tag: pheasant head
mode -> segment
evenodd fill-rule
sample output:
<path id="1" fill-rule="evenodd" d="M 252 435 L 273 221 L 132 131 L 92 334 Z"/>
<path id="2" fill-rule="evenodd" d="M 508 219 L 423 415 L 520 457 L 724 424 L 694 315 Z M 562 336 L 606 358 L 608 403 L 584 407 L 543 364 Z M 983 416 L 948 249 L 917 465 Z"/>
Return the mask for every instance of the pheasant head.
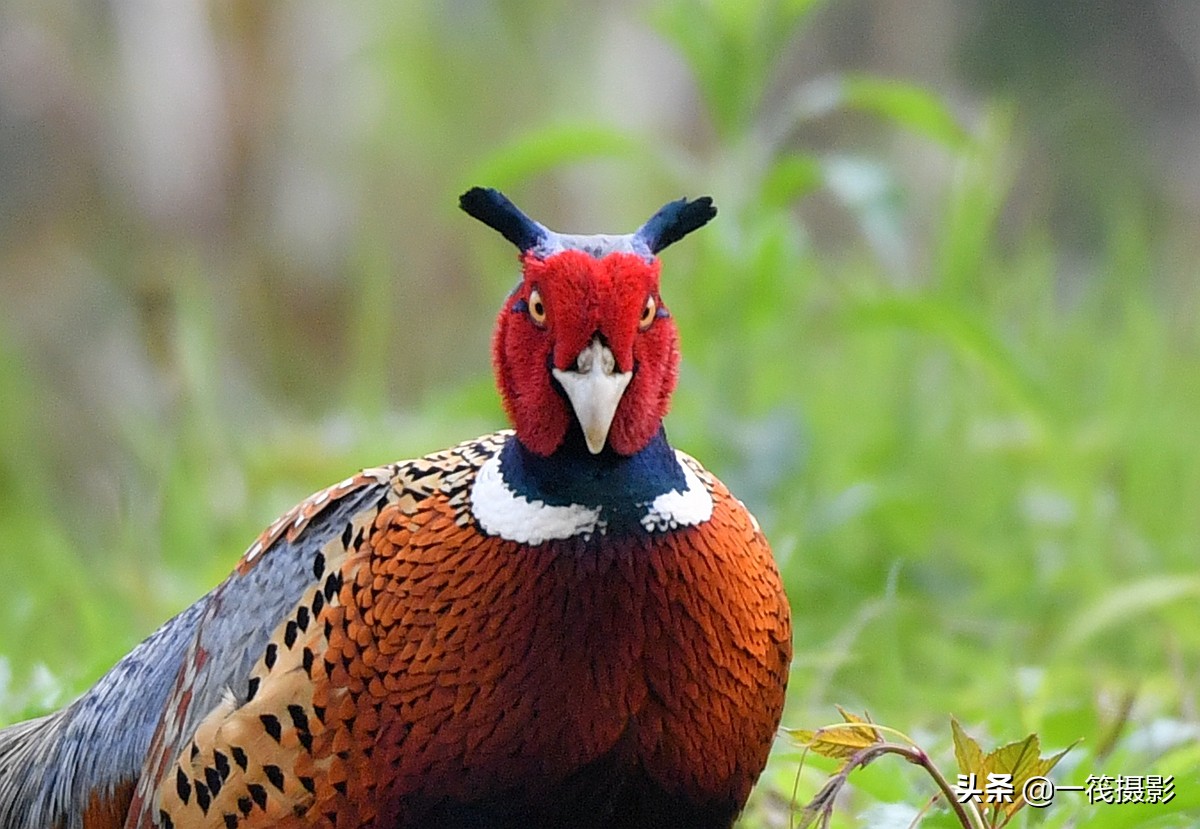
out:
<path id="1" fill-rule="evenodd" d="M 576 235 L 557 233 L 531 219 L 495 189 L 472 188 L 459 199 L 463 210 L 501 233 L 520 250 L 521 279 L 500 310 L 493 340 L 493 365 L 504 405 L 521 444 L 536 455 L 550 456 L 570 440 L 579 439 L 594 456 L 607 450 L 623 457 L 638 453 L 658 434 L 675 385 L 679 361 L 678 332 L 659 292 L 659 251 L 708 222 L 717 213 L 710 197 L 668 203 L 634 233 L 622 235 Z"/>

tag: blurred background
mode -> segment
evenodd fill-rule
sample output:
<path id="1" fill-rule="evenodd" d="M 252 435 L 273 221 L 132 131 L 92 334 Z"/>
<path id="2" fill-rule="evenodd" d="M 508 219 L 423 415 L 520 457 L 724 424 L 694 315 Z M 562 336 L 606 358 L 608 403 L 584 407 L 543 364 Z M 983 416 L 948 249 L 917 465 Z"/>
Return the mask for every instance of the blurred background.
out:
<path id="1" fill-rule="evenodd" d="M 1050 826 L 1183 826 L 1200 819 L 1200 572 L 1200 5 L 1183 0 L 625 0 L 587 5 L 558 0 L 350 2 L 9 0 L 0 11 L 0 722 L 23 718 L 70 700 L 156 626 L 222 579 L 261 527 L 305 495 L 363 467 L 428 452 L 502 425 L 487 350 L 494 313 L 517 276 L 512 248 L 455 209 L 458 194 L 473 184 L 502 187 L 533 216 L 561 231 L 628 232 L 670 198 L 711 194 L 722 211 L 716 223 L 664 254 L 664 294 L 683 332 L 684 367 L 667 430 L 751 505 L 772 539 L 796 612 L 796 658 L 785 725 L 814 727 L 836 719 L 835 702 L 908 732 L 947 759 L 951 713 L 987 745 L 1039 733 L 1047 750 L 1083 740 L 1062 763 L 1062 783 L 1082 783 L 1087 774 L 1177 774 L 1177 798 L 1166 806 L 1091 807 L 1077 794 L 1021 820 Z M 909 826 L 934 790 L 900 763 L 856 774 L 838 825 Z M 744 825 L 784 827 L 794 786 L 803 803 L 824 777 L 782 742 Z"/>

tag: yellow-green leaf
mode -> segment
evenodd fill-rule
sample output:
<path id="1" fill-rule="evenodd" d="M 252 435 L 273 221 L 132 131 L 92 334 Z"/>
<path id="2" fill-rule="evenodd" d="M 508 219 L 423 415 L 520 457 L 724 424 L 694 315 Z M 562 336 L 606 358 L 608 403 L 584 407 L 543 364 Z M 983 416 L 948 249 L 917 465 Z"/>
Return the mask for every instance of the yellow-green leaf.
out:
<path id="1" fill-rule="evenodd" d="M 1039 752 L 1040 748 L 1037 734 L 1031 734 L 1022 740 L 1009 743 L 990 752 L 983 760 L 984 773 L 1011 774 L 1015 784 L 1023 782 L 1035 773 L 1040 760 Z"/>
<path id="2" fill-rule="evenodd" d="M 861 750 L 884 742 L 882 734 L 870 721 L 848 712 L 839 706 L 838 710 L 845 722 L 822 727 L 816 730 L 790 729 L 785 730 L 797 743 L 822 756 L 845 760 L 850 758 Z"/>
<path id="3" fill-rule="evenodd" d="M 984 757 L 981 747 L 971 736 L 964 731 L 956 719 L 952 717 L 951 721 L 954 749 L 960 773 L 980 775 L 984 774 Z"/>
<path id="4" fill-rule="evenodd" d="M 1045 758 L 1041 757 L 1039 741 L 1036 734 L 1032 734 L 1024 740 L 1003 746 L 990 753 L 984 761 L 987 771 L 999 774 L 1011 774 L 1015 795 L 1012 801 L 999 805 L 1006 816 L 1010 817 L 1026 804 L 1021 794 L 1027 781 L 1031 778 L 1045 776 L 1071 748 L 1069 747 L 1052 756 Z"/>

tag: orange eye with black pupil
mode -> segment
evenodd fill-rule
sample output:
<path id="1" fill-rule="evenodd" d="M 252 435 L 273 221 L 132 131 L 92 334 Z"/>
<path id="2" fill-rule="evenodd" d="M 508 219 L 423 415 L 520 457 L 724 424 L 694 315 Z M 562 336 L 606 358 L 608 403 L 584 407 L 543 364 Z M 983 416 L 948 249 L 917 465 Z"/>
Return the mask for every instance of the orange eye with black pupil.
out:
<path id="1" fill-rule="evenodd" d="M 534 323 L 540 326 L 545 324 L 546 318 L 546 311 L 538 289 L 533 289 L 530 294 L 528 301 L 528 310 L 530 317 Z"/>
<path id="2" fill-rule="evenodd" d="M 639 320 L 639 328 L 644 331 L 649 327 L 656 317 L 657 311 L 657 303 L 652 295 L 647 298 Z"/>

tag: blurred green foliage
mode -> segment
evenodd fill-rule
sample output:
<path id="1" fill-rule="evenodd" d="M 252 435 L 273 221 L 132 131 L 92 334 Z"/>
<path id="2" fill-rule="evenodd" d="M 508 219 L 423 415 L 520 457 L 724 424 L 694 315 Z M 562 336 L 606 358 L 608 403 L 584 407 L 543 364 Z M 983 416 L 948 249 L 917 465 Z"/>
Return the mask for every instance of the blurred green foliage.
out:
<path id="1" fill-rule="evenodd" d="M 855 71 L 780 85 L 780 65 L 827 3 L 799 0 L 664 0 L 634 19 L 642 38 L 655 31 L 692 85 L 695 109 L 685 129 L 646 129 L 597 115 L 581 96 L 587 32 L 602 16 L 549 3 L 368 5 L 373 30 L 347 55 L 364 113 L 327 91 L 358 206 L 339 224 L 319 226 L 336 252 L 326 264 L 304 257 L 304 234 L 279 236 L 256 217 L 281 207 L 248 186 L 218 226 L 137 214 L 136 198 L 93 171 L 69 230 L 44 220 L 29 237 L 4 225 L 11 309 L 48 307 L 47 319 L 0 315 L 0 483 L 0 720 L 33 714 L 77 694 L 164 618 L 219 581 L 259 529 L 301 497 L 359 467 L 426 452 L 502 425 L 487 369 L 490 319 L 515 271 L 507 248 L 454 213 L 455 195 L 471 183 L 506 187 L 531 213 L 564 230 L 631 227 L 669 197 L 712 192 L 722 212 L 717 223 L 666 254 L 664 294 L 682 331 L 685 363 L 668 428 L 674 441 L 723 477 L 757 512 L 773 542 L 795 610 L 796 652 L 787 723 L 812 727 L 830 719 L 836 701 L 912 733 L 942 733 L 951 713 L 996 743 L 1037 731 L 1048 750 L 1084 739 L 1058 767 L 1066 783 L 1094 774 L 1177 774 L 1177 800 L 1166 806 L 1087 807 L 1079 798 L 1020 819 L 1050 826 L 1188 825 L 1200 800 L 1196 690 L 1200 677 L 1196 544 L 1200 534 L 1200 292 L 1196 261 L 1136 194 L 1087 207 L 1107 223 L 1083 269 L 1041 219 L 1004 223 L 1029 132 L 1019 105 L 986 98 L 970 119 L 923 86 Z M 872 768 L 853 778 L 842 824 L 908 825 L 929 794 L 917 774 Z M 745 819 L 746 826 L 784 826 L 794 784 L 802 800 L 821 784 L 815 770 L 796 783 L 796 755 L 782 745 Z M 912 142 L 946 174 L 924 203 L 881 137 Z M 215 25 L 251 56 L 268 40 L 262 16 L 232 4 Z M 316 152 L 279 114 L 258 127 L 293 153 Z M 830 217 L 853 230 L 836 255 L 820 241 Z M 254 181 L 256 144 L 234 167 Z M 245 94 L 272 97 L 271 73 Z M 922 826 L 951 825 L 935 813 Z"/>

